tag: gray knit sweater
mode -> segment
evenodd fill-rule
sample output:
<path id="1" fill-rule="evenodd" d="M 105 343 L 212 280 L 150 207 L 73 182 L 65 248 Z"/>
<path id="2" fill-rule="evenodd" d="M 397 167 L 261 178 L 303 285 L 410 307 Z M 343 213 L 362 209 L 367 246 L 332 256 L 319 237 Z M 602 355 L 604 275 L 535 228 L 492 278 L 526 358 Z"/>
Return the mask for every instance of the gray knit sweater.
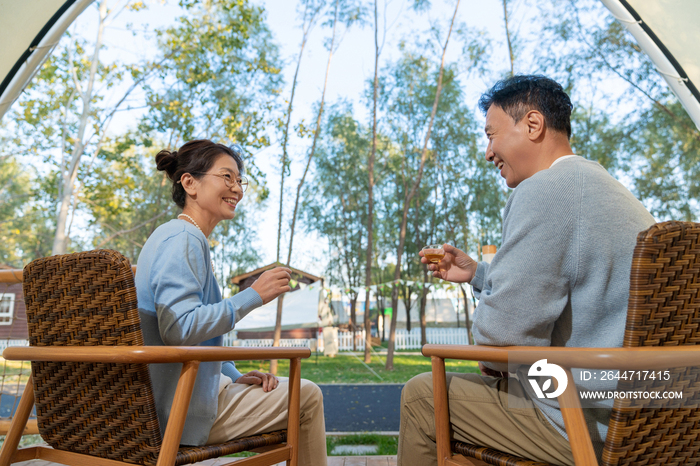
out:
<path id="1" fill-rule="evenodd" d="M 478 345 L 505 346 L 618 347 L 622 345 L 629 294 L 631 262 L 637 234 L 653 224 L 654 219 L 637 199 L 599 164 L 580 157 L 570 157 L 525 180 L 512 193 L 503 212 L 502 245 L 490 264 L 480 263 L 471 284 L 480 300 L 474 314 L 473 333 Z M 594 409 L 583 409 L 594 445 L 599 457 L 605 440 L 611 404 L 603 402 Z M 524 374 L 519 371 L 521 381 L 536 405 L 559 432 L 566 436 L 563 420 L 556 399 L 539 400 L 524 378 L 528 368 L 524 368 Z M 584 387 L 590 389 L 613 389 L 615 384 L 605 386 L 597 382 Z"/>

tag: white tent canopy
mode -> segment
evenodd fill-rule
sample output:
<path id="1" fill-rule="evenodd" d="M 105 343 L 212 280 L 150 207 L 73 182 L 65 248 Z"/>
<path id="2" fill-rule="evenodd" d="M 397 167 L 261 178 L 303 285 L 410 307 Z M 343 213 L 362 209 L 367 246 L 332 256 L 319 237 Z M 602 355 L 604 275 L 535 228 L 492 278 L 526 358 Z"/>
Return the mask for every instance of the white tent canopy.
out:
<path id="1" fill-rule="evenodd" d="M 700 0 L 601 0 L 614 16 L 619 21 L 630 31 L 646 54 L 650 57 L 659 72 L 667 82 L 695 123 L 700 130 L 700 53 L 697 46 L 700 41 Z"/>
<path id="2" fill-rule="evenodd" d="M 52 50 L 68 27 L 93 0 L 33 0 L 29 1 L 9 0 L 0 0 L 0 119 L 30 81 L 34 74 Z"/>
<path id="3" fill-rule="evenodd" d="M 655 64 L 696 124 L 700 129 L 700 55 L 697 51 L 697 44 L 700 40 L 700 0 L 601 0 L 617 19 L 625 25 Z M 17 98 L 68 27 L 93 0 L 0 0 L 0 119 Z"/>
<path id="4" fill-rule="evenodd" d="M 315 328 L 331 325 L 332 321 L 330 310 L 324 300 L 323 287 L 317 284 L 292 292 L 286 293 L 283 301 L 282 324 L 282 329 Z M 254 310 L 235 325 L 235 331 L 269 331 L 274 330 L 276 318 L 277 298 L 263 306 Z"/>

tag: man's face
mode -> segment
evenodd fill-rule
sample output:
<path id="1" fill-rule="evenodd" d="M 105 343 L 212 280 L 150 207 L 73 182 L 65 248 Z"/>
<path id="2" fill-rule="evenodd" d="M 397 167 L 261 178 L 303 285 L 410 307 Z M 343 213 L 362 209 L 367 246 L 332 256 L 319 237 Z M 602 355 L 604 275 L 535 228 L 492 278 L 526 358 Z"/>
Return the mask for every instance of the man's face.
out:
<path id="1" fill-rule="evenodd" d="M 494 164 L 500 171 L 501 176 L 505 179 L 508 187 L 515 188 L 524 180 L 532 176 L 532 162 L 528 156 L 529 140 L 528 136 L 529 129 L 526 116 L 515 124 L 511 117 L 496 105 L 491 105 L 486 115 L 485 131 L 489 141 L 486 151 L 486 159 Z"/>

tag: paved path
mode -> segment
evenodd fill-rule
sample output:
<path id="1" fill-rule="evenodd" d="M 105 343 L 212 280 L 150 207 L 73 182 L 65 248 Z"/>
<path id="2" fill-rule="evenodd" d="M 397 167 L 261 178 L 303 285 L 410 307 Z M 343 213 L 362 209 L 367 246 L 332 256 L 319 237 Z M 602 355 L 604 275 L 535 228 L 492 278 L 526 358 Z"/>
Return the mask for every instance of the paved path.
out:
<path id="1" fill-rule="evenodd" d="M 400 397 L 403 384 L 318 384 L 323 394 L 324 412 L 327 432 L 394 432 L 399 431 L 400 421 Z"/>
<path id="2" fill-rule="evenodd" d="M 400 397 L 403 384 L 319 384 L 323 394 L 326 428 L 326 432 L 398 432 L 400 423 Z M 0 417 L 9 418 L 16 409 L 20 398 L 4 393 L 0 395 Z"/>

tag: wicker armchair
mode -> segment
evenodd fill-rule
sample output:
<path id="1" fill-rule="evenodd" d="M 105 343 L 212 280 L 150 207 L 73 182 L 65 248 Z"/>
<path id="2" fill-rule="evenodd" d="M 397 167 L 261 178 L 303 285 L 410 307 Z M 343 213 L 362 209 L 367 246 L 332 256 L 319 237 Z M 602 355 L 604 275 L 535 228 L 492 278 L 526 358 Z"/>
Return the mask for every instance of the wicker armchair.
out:
<path id="1" fill-rule="evenodd" d="M 568 377 L 567 390 L 558 398 L 576 465 L 596 465 L 597 461 L 572 377 L 571 368 L 641 371 L 648 370 L 670 371 L 670 380 L 618 380 L 618 390 L 683 391 L 684 400 L 638 399 L 615 399 L 602 459 L 602 465 L 665 465 L 700 464 L 700 345 L 700 249 L 700 224 L 684 222 L 667 222 L 657 224 L 638 235 L 632 264 L 630 294 L 623 348 L 602 349 L 588 348 L 497 347 L 429 345 L 423 346 L 423 354 L 432 358 L 438 461 L 439 466 L 456 465 L 546 466 L 545 464 L 509 455 L 499 451 L 451 440 L 444 359 L 460 359 L 530 365 L 543 358 L 564 368 Z"/>
<path id="2" fill-rule="evenodd" d="M 102 465 L 133 464 L 167 466 L 187 464 L 252 449 L 262 453 L 236 462 L 236 466 L 251 465 L 271 465 L 283 461 L 296 466 L 298 453 L 301 359 L 311 356 L 309 349 L 192 347 L 148 347 L 143 345 L 132 270 L 127 260 L 116 251 L 98 250 L 35 260 L 24 269 L 24 290 L 30 339 L 30 348 L 10 347 L 2 353 L 7 360 L 32 360 L 32 376 L 27 384 L 0 454 L 0 466 L 31 459 L 42 459 L 67 464 Z M 251 359 L 290 359 L 289 414 L 287 430 L 201 447 L 180 447 L 179 442 L 183 431 L 187 410 L 200 362 Z M 165 432 L 161 438 L 148 369 L 148 363 L 182 363 L 182 369 Z M 16 449 L 29 414 L 35 401 L 40 434 L 50 446 Z"/>

